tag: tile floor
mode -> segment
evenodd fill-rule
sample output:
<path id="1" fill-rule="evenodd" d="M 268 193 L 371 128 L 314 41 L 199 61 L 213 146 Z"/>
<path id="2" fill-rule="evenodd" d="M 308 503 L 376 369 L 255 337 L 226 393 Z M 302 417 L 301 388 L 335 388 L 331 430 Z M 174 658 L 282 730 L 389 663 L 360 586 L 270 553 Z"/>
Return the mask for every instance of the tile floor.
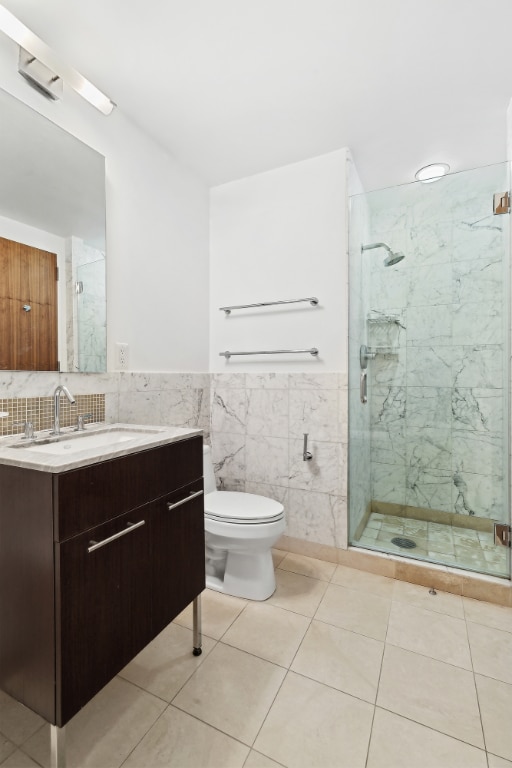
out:
<path id="1" fill-rule="evenodd" d="M 397 516 L 372 512 L 359 540 L 352 542 L 358 546 L 433 562 L 474 571 L 500 577 L 508 576 L 507 549 L 494 544 L 493 533 L 451 526 L 444 523 L 430 522 Z M 413 549 L 404 549 L 393 544 L 392 539 L 397 536 L 402 536 L 414 540 L 417 546 Z"/>
<path id="2" fill-rule="evenodd" d="M 250 602 L 206 591 L 203 597 L 203 655 L 192 657 L 191 611 L 187 609 L 139 655 L 67 725 L 68 766 L 84 768 L 275 768 L 490 768 L 512 768 L 512 609 L 444 593 L 431 596 L 426 588 L 305 557 L 275 551 L 277 591 L 266 603 Z M 26 768 L 49 765 L 49 727 L 37 716 L 0 693 L 0 763 L 3 768 Z"/>

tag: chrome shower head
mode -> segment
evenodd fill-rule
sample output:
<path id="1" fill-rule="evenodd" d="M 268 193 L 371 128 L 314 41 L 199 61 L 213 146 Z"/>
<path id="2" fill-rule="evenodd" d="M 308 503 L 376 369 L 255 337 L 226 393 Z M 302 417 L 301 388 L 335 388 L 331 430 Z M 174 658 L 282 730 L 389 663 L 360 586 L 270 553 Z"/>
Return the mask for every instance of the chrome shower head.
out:
<path id="1" fill-rule="evenodd" d="M 406 256 L 401 252 L 391 252 L 384 260 L 384 266 L 391 266 L 396 264 L 403 260 Z"/>
<path id="2" fill-rule="evenodd" d="M 372 249 L 379 248 L 384 248 L 388 253 L 384 260 L 384 266 L 391 266 L 397 264 L 405 258 L 404 254 L 400 252 L 394 252 L 390 249 L 388 245 L 382 242 L 377 242 L 379 243 L 375 243 L 361 246 L 361 252 Z"/>

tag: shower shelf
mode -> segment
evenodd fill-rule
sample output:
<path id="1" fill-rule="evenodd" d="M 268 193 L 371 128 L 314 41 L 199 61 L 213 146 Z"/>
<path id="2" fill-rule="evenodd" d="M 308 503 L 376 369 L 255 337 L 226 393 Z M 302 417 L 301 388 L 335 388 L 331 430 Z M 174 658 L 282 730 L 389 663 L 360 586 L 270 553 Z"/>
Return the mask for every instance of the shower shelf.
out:
<path id="1" fill-rule="evenodd" d="M 392 324 L 402 325 L 402 319 L 398 316 L 388 315 L 384 315 L 380 317 L 368 317 L 367 320 L 368 323 L 373 324 L 394 323 Z"/>
<path id="2" fill-rule="evenodd" d="M 376 355 L 383 356 L 390 356 L 399 354 L 399 348 L 391 346 L 372 346 L 368 348 L 368 354 L 375 358 Z"/>

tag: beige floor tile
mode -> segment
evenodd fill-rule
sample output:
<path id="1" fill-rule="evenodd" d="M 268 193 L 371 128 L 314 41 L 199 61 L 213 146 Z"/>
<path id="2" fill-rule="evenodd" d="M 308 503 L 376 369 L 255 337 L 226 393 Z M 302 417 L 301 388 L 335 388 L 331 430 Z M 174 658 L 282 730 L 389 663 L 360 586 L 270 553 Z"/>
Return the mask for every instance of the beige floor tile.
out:
<path id="1" fill-rule="evenodd" d="M 259 729 L 286 674 L 284 669 L 247 653 L 223 644 L 219 643 L 173 701 L 175 706 L 249 745 L 253 742 Z"/>
<path id="2" fill-rule="evenodd" d="M 16 751 L 16 745 L 0 733 L 0 764 L 9 756 Z M 2 722 L 0 718 L 0 729 L 2 726 Z"/>
<path id="3" fill-rule="evenodd" d="M 118 768 L 165 709 L 166 703 L 120 678 L 115 678 L 96 695 L 66 726 L 67 768 Z M 50 727 L 46 726 L 24 744 L 23 749 L 35 760 L 45 767 L 50 766 Z"/>
<path id="4" fill-rule="evenodd" d="M 296 613 L 268 604 L 255 602 L 247 605 L 223 637 L 222 642 L 248 652 L 279 665 L 289 667 L 305 634 L 310 623 L 310 619 Z"/>
<path id="5" fill-rule="evenodd" d="M 183 685 L 203 661 L 214 646 L 216 641 L 204 635 L 202 642 L 203 653 L 199 656 L 193 656 L 192 651 L 192 644 L 193 640 L 192 631 L 176 624 L 171 624 L 162 632 L 119 673 L 121 677 L 168 702 L 170 702 Z"/>
<path id="6" fill-rule="evenodd" d="M 474 678 L 472 672 L 396 647 L 387 645 L 384 655 L 377 702 L 378 706 L 480 748 L 484 748 L 484 744 Z"/>
<path id="7" fill-rule="evenodd" d="M 509 761 L 497 756 L 488 753 L 488 762 L 489 768 L 512 768 L 512 762 Z"/>
<path id="8" fill-rule="evenodd" d="M 370 593 L 330 584 L 314 617 L 319 620 L 378 640 L 385 640 L 391 601 L 387 599 Z"/>
<path id="9" fill-rule="evenodd" d="M 468 621 L 507 631 L 512 633 L 512 608 L 464 597 L 463 602 L 465 616 Z"/>
<path id="10" fill-rule="evenodd" d="M 387 577 L 374 574 L 348 567 L 343 565 L 338 565 L 332 577 L 331 583 L 344 586 L 349 588 L 368 592 L 385 597 L 391 598 L 393 593 L 394 580 Z"/>
<path id="11" fill-rule="evenodd" d="M 511 633 L 467 621 L 467 625 L 474 672 L 512 684 L 512 637 Z"/>
<path id="12" fill-rule="evenodd" d="M 367 764 L 367 768 L 488 768 L 485 752 L 475 747 L 384 710 L 377 708 L 374 721 Z"/>
<path id="13" fill-rule="evenodd" d="M 17 750 L 7 758 L 5 762 L 1 763 L 2 768 L 39 768 L 39 765 L 30 758 L 30 757 L 20 750 Z"/>
<path id="14" fill-rule="evenodd" d="M 325 581 L 330 581 L 332 575 L 336 569 L 336 564 L 314 558 L 296 554 L 288 553 L 284 559 L 280 563 L 279 568 L 313 578 Z"/>
<path id="15" fill-rule="evenodd" d="M 464 612 L 462 598 L 458 595 L 451 594 L 446 592 L 438 591 L 436 595 L 431 595 L 428 587 L 413 584 L 403 581 L 394 581 L 393 596 L 393 600 L 410 604 L 428 610 L 464 619 Z"/>
<path id="16" fill-rule="evenodd" d="M 383 643 L 343 629 L 314 620 L 309 628 L 291 667 L 293 671 L 372 703 L 375 702 L 383 652 Z"/>
<path id="17" fill-rule="evenodd" d="M 2 691 L 0 689 L 0 733 L 16 745 L 18 746 L 22 744 L 46 723 L 39 715 L 19 703 Z"/>
<path id="18" fill-rule="evenodd" d="M 281 764 L 277 763 L 271 759 L 252 749 L 245 763 L 244 764 L 244 768 L 280 768 Z"/>
<path id="19" fill-rule="evenodd" d="M 249 751 L 248 747 L 204 723 L 170 705 L 124 763 L 122 768 L 220 768 L 242 768 Z"/>
<path id="20" fill-rule="evenodd" d="M 342 764 L 351 768 L 364 768 L 374 707 L 367 703 L 314 681 L 289 672 L 273 704 L 253 747 L 281 764 L 295 768 L 338 768 Z"/>
<path id="21" fill-rule="evenodd" d="M 201 601 L 202 623 L 202 631 L 203 635 L 219 640 L 247 604 L 247 600 L 235 597 L 207 589 L 202 594 Z M 193 624 L 192 617 L 192 603 L 173 621 L 180 625 L 192 629 Z"/>
<path id="22" fill-rule="evenodd" d="M 274 568 L 277 568 L 282 561 L 286 556 L 288 554 L 286 551 L 277 549 L 272 549 L 272 556 L 273 560 Z"/>
<path id="23" fill-rule="evenodd" d="M 492 753 L 505 759 L 512 761 L 512 742 L 510 725 L 512 721 L 512 686 L 496 680 L 476 674 L 475 677 L 487 750 Z"/>
<path id="24" fill-rule="evenodd" d="M 393 601 L 390 614 L 388 631 L 386 642 L 414 652 L 470 670 L 472 668 L 466 629 L 466 624 L 464 620 L 427 610 L 405 603 Z"/>
<path id="25" fill-rule="evenodd" d="M 326 582 L 279 569 L 276 570 L 276 592 L 265 602 L 309 617 L 313 616 L 328 586 Z"/>

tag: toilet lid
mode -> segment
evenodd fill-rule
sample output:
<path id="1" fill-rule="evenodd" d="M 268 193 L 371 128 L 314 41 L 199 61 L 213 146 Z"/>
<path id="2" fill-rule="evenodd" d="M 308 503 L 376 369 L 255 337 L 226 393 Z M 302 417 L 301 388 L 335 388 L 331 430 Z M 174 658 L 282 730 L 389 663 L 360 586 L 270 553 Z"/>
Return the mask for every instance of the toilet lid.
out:
<path id="1" fill-rule="evenodd" d="M 280 520 L 283 516 L 285 510 L 279 502 L 262 496 L 248 493 L 223 491 L 215 491 L 204 496 L 205 517 L 222 522 L 249 523 L 266 523 Z"/>

